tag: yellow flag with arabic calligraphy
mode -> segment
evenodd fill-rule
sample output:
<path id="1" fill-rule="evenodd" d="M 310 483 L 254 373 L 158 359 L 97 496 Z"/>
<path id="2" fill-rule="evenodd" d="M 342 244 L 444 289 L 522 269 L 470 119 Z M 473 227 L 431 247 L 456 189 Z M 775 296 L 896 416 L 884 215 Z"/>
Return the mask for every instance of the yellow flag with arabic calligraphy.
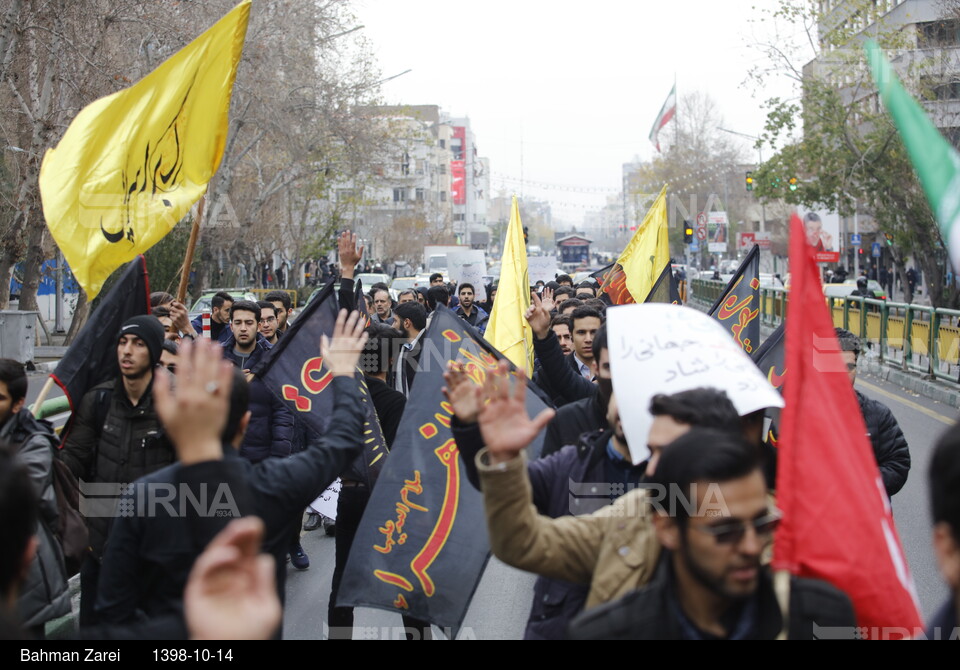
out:
<path id="1" fill-rule="evenodd" d="M 501 263 L 501 271 L 497 287 L 497 293 L 485 333 L 485 339 L 520 369 L 524 369 L 527 375 L 532 375 L 534 362 L 533 333 L 525 314 L 531 303 L 530 286 L 525 243 L 517 198 L 514 195 Z"/>
<path id="2" fill-rule="evenodd" d="M 233 85 L 244 42 L 251 3 L 247 0 L 133 86 L 91 103 L 76 116 L 56 148 L 47 151 L 41 167 L 39 182 L 44 214 L 48 226 L 76 278 L 91 300 L 99 293 L 105 280 L 114 270 L 156 244 L 182 219 L 205 191 L 222 158 L 228 131 L 228 115 Z"/>
<path id="3" fill-rule="evenodd" d="M 646 214 L 641 224 L 619 257 L 613 269 L 607 274 L 601 289 L 609 295 L 612 303 L 616 305 L 645 302 L 664 270 L 670 263 L 668 231 L 668 218 L 666 200 L 667 187 L 665 184 L 659 195 Z"/>

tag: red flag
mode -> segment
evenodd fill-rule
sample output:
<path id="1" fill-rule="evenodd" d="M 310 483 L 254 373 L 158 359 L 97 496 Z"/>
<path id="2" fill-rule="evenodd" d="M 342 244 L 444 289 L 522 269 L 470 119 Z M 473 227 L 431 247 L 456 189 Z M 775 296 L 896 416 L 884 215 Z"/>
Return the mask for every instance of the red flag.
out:
<path id="1" fill-rule="evenodd" d="M 829 581 L 852 599 L 862 639 L 909 637 L 923 630 L 914 588 L 876 462 L 823 297 L 813 249 L 807 244 L 802 222 L 795 214 L 791 222 L 790 264 L 792 279 L 786 335 L 786 367 L 791 373 L 785 388 L 785 408 L 782 416 L 777 475 L 778 504 L 784 517 L 774 541 L 774 568 Z"/>

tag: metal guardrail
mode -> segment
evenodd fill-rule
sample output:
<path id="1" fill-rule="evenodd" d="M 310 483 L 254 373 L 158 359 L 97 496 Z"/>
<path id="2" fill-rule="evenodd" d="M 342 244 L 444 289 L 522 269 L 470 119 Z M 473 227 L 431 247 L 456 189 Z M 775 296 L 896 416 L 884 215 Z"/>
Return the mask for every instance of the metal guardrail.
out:
<path id="1" fill-rule="evenodd" d="M 877 352 L 880 362 L 907 371 L 912 371 L 947 383 L 957 388 L 960 384 L 960 310 L 956 310 L 851 296 L 847 297 L 824 297 L 832 311 L 834 325 L 851 331 Z M 788 292 L 781 288 L 760 288 L 761 324 L 774 327 L 780 324 L 787 312 Z M 726 286 L 724 282 L 709 280 L 691 280 L 691 298 L 703 305 L 710 306 L 720 297 Z"/>

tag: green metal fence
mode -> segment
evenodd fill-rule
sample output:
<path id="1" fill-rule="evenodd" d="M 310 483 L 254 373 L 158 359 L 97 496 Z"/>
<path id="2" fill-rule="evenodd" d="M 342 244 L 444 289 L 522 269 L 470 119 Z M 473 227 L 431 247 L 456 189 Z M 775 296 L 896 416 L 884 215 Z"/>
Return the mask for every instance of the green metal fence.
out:
<path id="1" fill-rule="evenodd" d="M 911 370 L 958 386 L 960 360 L 960 311 L 948 309 L 856 297 L 825 298 L 831 310 L 834 326 L 846 328 L 857 335 L 878 353 L 881 362 L 905 370 Z M 760 288 L 761 323 L 771 327 L 779 325 L 787 312 L 787 291 L 781 288 Z M 690 299 L 703 306 L 711 306 L 722 293 L 726 286 L 724 282 L 705 280 L 691 280 Z"/>

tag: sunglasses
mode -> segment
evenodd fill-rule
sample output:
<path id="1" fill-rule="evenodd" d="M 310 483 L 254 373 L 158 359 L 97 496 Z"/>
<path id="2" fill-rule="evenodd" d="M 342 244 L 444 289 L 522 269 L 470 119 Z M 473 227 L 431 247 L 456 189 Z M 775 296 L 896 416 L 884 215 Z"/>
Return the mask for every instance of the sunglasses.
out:
<path id="1" fill-rule="evenodd" d="M 781 521 L 782 515 L 778 510 L 764 516 L 745 522 L 741 520 L 715 525 L 694 525 L 696 529 L 713 536 L 718 544 L 736 544 L 742 541 L 746 533 L 747 524 L 751 525 L 758 536 L 769 536 L 775 531 Z"/>

